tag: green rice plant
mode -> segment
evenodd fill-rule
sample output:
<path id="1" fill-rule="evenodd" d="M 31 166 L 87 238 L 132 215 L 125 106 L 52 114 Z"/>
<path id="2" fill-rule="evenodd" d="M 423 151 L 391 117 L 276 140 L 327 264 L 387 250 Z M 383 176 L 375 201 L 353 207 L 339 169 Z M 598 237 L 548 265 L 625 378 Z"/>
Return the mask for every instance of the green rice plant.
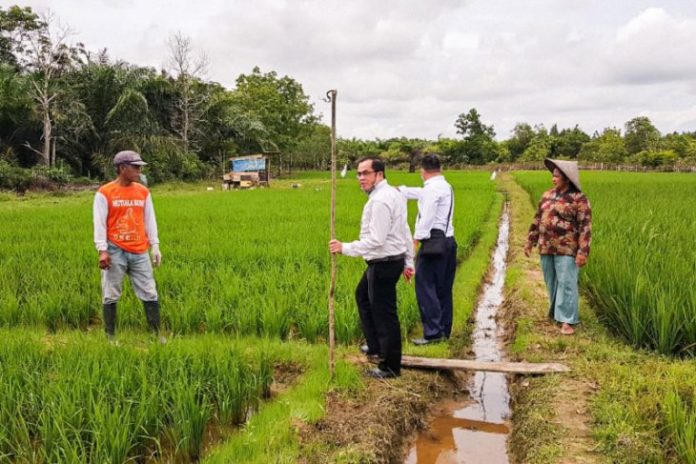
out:
<path id="1" fill-rule="evenodd" d="M 688 463 L 692 464 L 696 462 L 696 391 L 691 392 L 691 403 L 684 402 L 678 393 L 674 391 L 670 391 L 666 396 L 662 406 L 666 432 L 668 440 L 672 443 L 678 456 L 679 462 Z"/>
<path id="2" fill-rule="evenodd" d="M 602 320 L 614 331 L 634 346 L 653 349 L 665 354 L 692 356 L 696 353 L 696 251 L 693 238 L 696 234 L 696 177 L 688 174 L 654 173 L 649 174 L 597 172 L 583 172 L 581 176 L 584 189 L 593 207 L 593 244 L 588 264 L 580 273 L 581 285 Z M 551 187 L 549 172 L 517 172 L 513 177 L 530 193 L 530 199 L 536 204 L 543 191 Z"/>
<path id="3" fill-rule="evenodd" d="M 161 188 L 153 191 L 164 258 L 163 266 L 155 270 L 165 327 L 178 334 L 212 332 L 314 340 L 327 339 L 327 305 L 330 261 L 327 247 L 330 191 L 328 173 L 315 173 L 306 178 L 299 189 L 289 188 L 289 183 L 281 182 L 269 189 L 231 192 Z M 86 328 L 99 322 L 101 311 L 99 273 L 92 241 L 91 192 L 58 200 L 45 198 L 21 202 L 2 202 L 0 210 L 0 232 L 0 326 L 43 326 L 54 332 L 67 328 Z M 486 172 L 446 172 L 455 190 L 457 210 L 453 220 L 461 259 L 466 258 L 480 238 L 482 225 L 488 217 L 496 197 L 495 186 Z M 336 293 L 336 333 L 339 343 L 351 343 L 361 337 L 353 291 L 366 265 L 359 259 L 339 257 Z M 367 198 L 354 179 L 340 179 L 338 184 L 336 236 L 345 241 L 357 239 L 362 208 Z M 142 307 L 126 280 L 118 309 L 118 330 L 129 328 L 147 329 Z M 404 333 L 409 333 L 420 324 L 413 288 L 399 283 L 398 302 Z M 393 185 L 422 185 L 416 174 L 388 172 L 388 181 Z M 409 202 L 410 224 L 415 223 L 416 203 Z"/>
<path id="4" fill-rule="evenodd" d="M 92 414 L 89 427 L 93 432 L 93 438 L 92 447 L 89 453 L 91 462 L 101 462 L 115 464 L 126 462 L 133 451 L 141 425 L 135 419 L 136 414 L 133 410 L 135 402 L 128 402 L 111 404 L 101 399 L 91 406 Z"/>
<path id="5" fill-rule="evenodd" d="M 200 454 L 207 430 L 214 417 L 222 426 L 242 423 L 272 382 L 272 366 L 275 355 L 264 341 L 230 340 L 208 336 L 172 341 L 164 346 L 152 341 L 124 338 L 122 347 L 107 345 L 101 334 L 61 333 L 50 336 L 15 328 L 0 330 L 0 419 L 3 425 L 0 435 L 0 455 L 12 462 L 122 462 L 171 451 L 185 460 L 196 460 Z M 170 437 L 172 449 L 162 446 L 164 436 Z"/>
<path id="6" fill-rule="evenodd" d="M 183 454 L 187 460 L 197 460 L 200 454 L 203 442 L 203 437 L 212 412 L 212 407 L 201 384 L 193 385 L 177 384 L 171 393 L 172 397 L 172 407 L 169 413 L 171 424 L 167 432 L 171 441 L 175 446 L 175 455 Z"/>

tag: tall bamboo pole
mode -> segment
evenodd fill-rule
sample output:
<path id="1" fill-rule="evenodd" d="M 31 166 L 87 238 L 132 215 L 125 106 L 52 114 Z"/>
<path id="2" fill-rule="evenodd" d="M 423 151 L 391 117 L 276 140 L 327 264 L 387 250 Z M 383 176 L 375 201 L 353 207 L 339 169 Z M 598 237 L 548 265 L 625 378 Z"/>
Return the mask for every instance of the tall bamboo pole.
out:
<path id="1" fill-rule="evenodd" d="M 330 214 L 330 236 L 331 240 L 335 239 L 335 210 L 336 188 L 336 104 L 337 90 L 334 89 L 327 92 L 327 97 L 331 103 L 331 191 Z M 335 368 L 334 356 L 335 338 L 334 315 L 334 298 L 336 275 L 336 255 L 331 252 L 331 277 L 329 293 L 329 365 L 330 375 L 333 380 Z"/>

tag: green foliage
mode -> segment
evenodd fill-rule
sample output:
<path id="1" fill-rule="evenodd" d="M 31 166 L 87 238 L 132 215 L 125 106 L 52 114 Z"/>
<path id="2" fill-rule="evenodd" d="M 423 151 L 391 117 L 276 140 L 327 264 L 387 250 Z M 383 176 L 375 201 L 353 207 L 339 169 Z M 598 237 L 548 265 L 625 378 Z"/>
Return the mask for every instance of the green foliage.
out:
<path id="1" fill-rule="evenodd" d="M 551 152 L 552 140 L 545 128 L 540 127 L 535 135 L 531 140 L 520 158 L 521 161 L 540 161 L 550 156 Z"/>
<path id="2" fill-rule="evenodd" d="M 338 139 L 337 143 L 338 159 L 342 162 L 347 162 L 354 165 L 358 159 L 369 156 L 377 156 L 386 148 L 386 144 L 379 140 L 373 141 L 353 138 L 351 139 Z"/>
<path id="3" fill-rule="evenodd" d="M 578 158 L 584 161 L 593 161 L 607 163 L 621 163 L 627 157 L 628 153 L 626 149 L 624 141 L 618 129 L 606 128 L 601 135 L 596 135 L 587 143 L 582 146 L 579 153 Z"/>
<path id="4" fill-rule="evenodd" d="M 674 391 L 669 392 L 662 407 L 663 411 L 664 420 L 669 437 L 676 452 L 681 462 L 689 463 L 696 462 L 696 391 L 687 391 L 686 401 L 683 401 L 678 392 Z"/>
<path id="5" fill-rule="evenodd" d="M 32 175 L 30 170 L 20 168 L 12 165 L 4 160 L 0 160 L 0 188 L 20 192 L 24 192 L 32 186 Z"/>
<path id="6" fill-rule="evenodd" d="M 677 156 L 682 159 L 687 159 L 696 161 L 696 137 L 689 134 L 683 134 L 673 133 L 665 136 L 660 145 L 663 150 L 670 150 L 676 153 Z"/>
<path id="7" fill-rule="evenodd" d="M 314 124 L 317 120 L 313 113 L 313 107 L 299 82 L 288 76 L 279 77 L 275 71 L 264 73 L 256 66 L 251 74 L 239 76 L 236 81 L 237 86 L 234 95 L 235 102 L 248 114 L 262 123 L 269 133 L 269 139 L 260 144 L 260 148 L 270 151 L 279 151 L 283 153 L 290 152 L 301 138 L 311 133 Z"/>
<path id="8" fill-rule="evenodd" d="M 552 134 L 552 141 L 550 151 L 550 157 L 555 158 L 573 159 L 577 158 L 583 146 L 591 140 L 589 136 L 576 125 L 573 129 L 566 128 L 554 135 Z"/>
<path id="9" fill-rule="evenodd" d="M 677 153 L 672 150 L 662 150 L 660 151 L 642 151 L 636 154 L 632 157 L 632 161 L 643 166 L 655 168 L 655 167 L 668 166 L 673 165 L 677 159 Z"/>
<path id="10" fill-rule="evenodd" d="M 14 5 L 6 9 L 0 8 L 0 65 L 5 64 L 15 67 L 19 67 L 21 55 L 25 52 L 27 45 L 26 41 L 27 35 L 37 30 L 41 29 L 46 26 L 39 19 L 38 15 L 32 11 L 31 7 L 21 7 Z"/>
<path id="11" fill-rule="evenodd" d="M 512 136 L 507 140 L 507 144 L 512 160 L 515 160 L 523 154 L 535 136 L 535 132 L 531 125 L 527 123 L 517 123 L 512 132 Z"/>
<path id="12" fill-rule="evenodd" d="M 472 108 L 469 112 L 460 114 L 455 122 L 455 126 L 458 134 L 462 135 L 463 141 L 450 155 L 450 161 L 457 163 L 478 164 L 484 164 L 497 159 L 499 155 L 498 146 L 494 139 L 495 133 L 492 125 L 488 126 L 481 121 L 480 115 L 476 109 Z"/>
<path id="13" fill-rule="evenodd" d="M 310 135 L 306 138 L 300 140 L 290 153 L 291 165 L 295 168 L 324 170 L 329 168 L 330 164 L 331 148 L 331 128 L 323 124 L 315 124 Z"/>
<path id="14" fill-rule="evenodd" d="M 653 151 L 657 149 L 660 138 L 660 133 L 651 122 L 649 118 L 645 117 L 636 117 L 627 122 L 625 126 L 625 138 L 626 148 L 629 154 L 633 155 L 645 151 Z"/>

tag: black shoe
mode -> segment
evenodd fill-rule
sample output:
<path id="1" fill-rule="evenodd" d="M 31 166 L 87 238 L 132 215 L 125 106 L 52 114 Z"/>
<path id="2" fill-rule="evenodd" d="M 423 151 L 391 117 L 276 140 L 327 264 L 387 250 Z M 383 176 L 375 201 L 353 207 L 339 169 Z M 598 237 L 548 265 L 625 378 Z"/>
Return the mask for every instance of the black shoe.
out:
<path id="1" fill-rule="evenodd" d="M 113 340 L 115 335 L 116 315 L 116 311 L 117 303 L 104 303 L 103 306 L 103 319 L 105 331 L 109 340 Z"/>
<path id="2" fill-rule="evenodd" d="M 160 325 L 160 307 L 158 299 L 153 301 L 144 301 L 143 303 L 146 317 L 150 329 L 152 333 L 158 334 Z"/>
<path id="3" fill-rule="evenodd" d="M 401 374 L 398 374 L 389 369 L 388 370 L 384 370 L 378 367 L 367 371 L 367 376 L 378 379 L 385 379 L 398 377 Z"/>
<path id="4" fill-rule="evenodd" d="M 421 338 L 413 339 L 411 341 L 414 345 L 421 346 L 438 343 L 444 342 L 448 339 L 445 337 L 439 337 L 430 339 L 425 338 Z"/>

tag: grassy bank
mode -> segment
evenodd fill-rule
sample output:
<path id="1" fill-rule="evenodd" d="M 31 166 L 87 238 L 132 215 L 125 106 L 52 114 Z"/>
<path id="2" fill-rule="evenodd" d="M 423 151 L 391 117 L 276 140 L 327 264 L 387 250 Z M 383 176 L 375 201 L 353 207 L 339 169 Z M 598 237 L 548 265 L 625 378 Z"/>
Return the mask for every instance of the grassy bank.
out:
<path id="1" fill-rule="evenodd" d="M 679 360 L 632 348 L 608 333 L 583 298 L 580 309 L 581 323 L 575 337 L 562 336 L 546 316 L 548 304 L 537 255 L 525 259 L 522 249 L 535 210 L 527 193 L 507 175 L 500 180 L 511 200 L 511 249 L 506 286 L 508 315 L 516 324 L 514 340 L 509 348 L 512 358 L 534 361 L 561 361 L 573 368 L 570 374 L 518 380 L 512 387 L 513 401 L 513 431 L 510 442 L 511 453 L 517 462 L 541 463 L 562 462 L 676 463 L 694 462 L 694 418 L 693 407 L 696 396 L 696 372 L 693 361 Z M 592 266 L 592 255 L 587 266 Z"/>

